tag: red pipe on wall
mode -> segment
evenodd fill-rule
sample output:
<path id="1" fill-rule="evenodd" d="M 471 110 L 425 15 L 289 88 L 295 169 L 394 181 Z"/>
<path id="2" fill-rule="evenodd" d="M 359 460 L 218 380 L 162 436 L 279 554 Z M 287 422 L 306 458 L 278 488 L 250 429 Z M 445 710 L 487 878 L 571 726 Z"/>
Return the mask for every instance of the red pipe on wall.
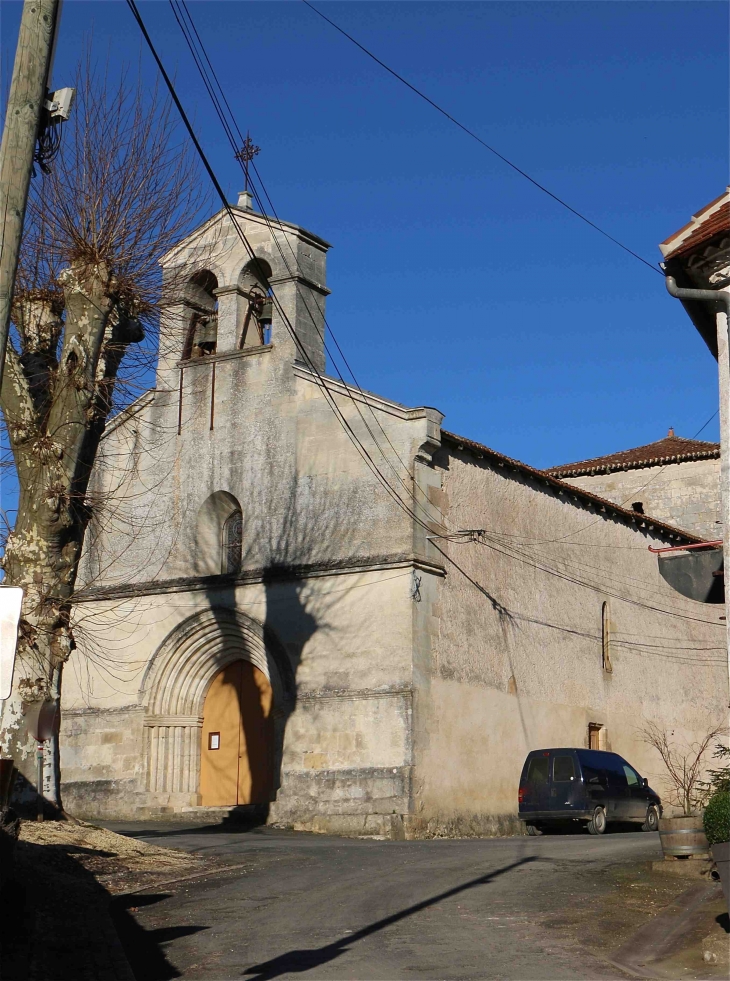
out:
<path id="1" fill-rule="evenodd" d="M 655 554 L 694 549 L 712 547 L 718 547 L 722 546 L 723 542 L 721 539 L 716 541 L 708 542 L 703 542 L 679 546 L 660 548 L 656 548 L 648 547 L 649 551 Z"/>

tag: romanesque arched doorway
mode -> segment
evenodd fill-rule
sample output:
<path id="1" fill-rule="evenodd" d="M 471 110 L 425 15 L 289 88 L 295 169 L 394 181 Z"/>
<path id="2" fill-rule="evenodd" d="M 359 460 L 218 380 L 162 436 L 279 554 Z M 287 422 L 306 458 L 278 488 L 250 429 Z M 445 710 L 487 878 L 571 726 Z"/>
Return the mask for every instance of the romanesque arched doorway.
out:
<path id="1" fill-rule="evenodd" d="M 203 803 L 210 806 L 215 798 L 201 787 L 204 754 L 210 734 L 224 730 L 210 723 L 216 718 L 215 695 L 211 710 L 207 696 L 218 688 L 236 696 L 232 705 L 240 715 L 247 751 L 249 777 L 244 772 L 239 786 L 238 763 L 234 763 L 234 787 L 226 783 L 223 806 L 246 802 L 246 797 L 253 803 L 274 800 L 279 781 L 285 722 L 295 702 L 295 680 L 286 652 L 269 628 L 242 612 L 229 608 L 214 607 L 194 614 L 177 625 L 160 644 L 144 676 L 140 694 L 146 709 L 144 720 L 147 801 L 150 805 L 185 808 Z"/>
<path id="2" fill-rule="evenodd" d="M 267 675 L 250 662 L 242 659 L 233 661 L 215 675 L 205 697 L 201 738 L 200 789 L 202 806 L 220 806 L 265 803 L 272 799 L 274 783 L 274 766 L 273 691 Z"/>

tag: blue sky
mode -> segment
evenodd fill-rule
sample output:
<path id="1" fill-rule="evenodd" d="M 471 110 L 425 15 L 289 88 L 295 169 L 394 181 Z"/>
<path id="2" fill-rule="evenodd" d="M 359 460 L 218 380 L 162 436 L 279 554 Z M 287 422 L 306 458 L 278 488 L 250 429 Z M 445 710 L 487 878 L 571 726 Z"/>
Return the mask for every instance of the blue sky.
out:
<path id="1" fill-rule="evenodd" d="M 312 230 L 333 243 L 328 272 L 330 322 L 363 387 L 410 405 L 434 405 L 446 414 L 444 426 L 537 466 L 549 466 L 638 445 L 664 436 L 671 424 L 679 435 L 692 436 L 717 407 L 716 365 L 677 301 L 667 297 L 662 278 L 584 225 L 437 114 L 296 0 L 292 2 L 206 2 L 189 6 L 242 130 L 249 129 L 262 150 L 257 164 L 280 216 Z M 728 184 L 728 7 L 720 2 L 549 2 L 336 2 L 320 4 L 330 17 L 522 168 L 654 264 L 661 258 L 656 246 Z M 224 187 L 233 201 L 242 181 L 167 3 L 142 1 L 140 9 Z M 138 30 L 124 3 L 65 0 L 53 82 L 68 82 L 90 29 L 100 58 L 137 65 L 141 49 Z M 21 4 L 5 1 L 0 9 L 4 84 L 11 69 Z M 155 68 L 144 50 L 142 68 L 151 85 Z M 715 420 L 701 438 L 719 438 Z"/>

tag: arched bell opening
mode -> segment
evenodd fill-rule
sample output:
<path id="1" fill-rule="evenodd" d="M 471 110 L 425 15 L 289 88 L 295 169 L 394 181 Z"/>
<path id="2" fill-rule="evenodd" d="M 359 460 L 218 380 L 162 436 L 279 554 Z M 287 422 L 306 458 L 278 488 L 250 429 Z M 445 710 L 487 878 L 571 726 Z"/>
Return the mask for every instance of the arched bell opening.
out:
<path id="1" fill-rule="evenodd" d="M 273 292 L 270 285 L 272 273 L 271 266 L 263 259 L 254 256 L 243 268 L 238 279 L 239 294 L 243 299 L 244 303 L 239 345 L 241 349 L 263 345 L 271 342 L 273 311 Z"/>
<path id="2" fill-rule="evenodd" d="M 184 360 L 214 355 L 217 351 L 218 333 L 218 302 L 214 291 L 219 287 L 216 276 L 208 270 L 201 270 L 192 276 L 186 285 L 184 293 L 184 302 L 189 311 L 189 317 L 182 356 Z"/>

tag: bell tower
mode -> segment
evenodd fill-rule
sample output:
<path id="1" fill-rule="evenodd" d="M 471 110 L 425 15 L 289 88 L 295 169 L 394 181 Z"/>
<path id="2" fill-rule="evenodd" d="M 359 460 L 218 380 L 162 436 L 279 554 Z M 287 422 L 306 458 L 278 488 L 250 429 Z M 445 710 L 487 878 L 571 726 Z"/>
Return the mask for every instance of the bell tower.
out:
<path id="1" fill-rule="evenodd" d="M 251 193 L 246 189 L 239 194 L 236 205 L 220 211 L 161 258 L 165 310 L 161 321 L 157 389 L 175 389 L 178 371 L 192 365 L 271 352 L 276 359 L 312 365 L 319 373 L 325 370 L 326 255 L 330 244 L 301 227 L 254 211 Z"/>

